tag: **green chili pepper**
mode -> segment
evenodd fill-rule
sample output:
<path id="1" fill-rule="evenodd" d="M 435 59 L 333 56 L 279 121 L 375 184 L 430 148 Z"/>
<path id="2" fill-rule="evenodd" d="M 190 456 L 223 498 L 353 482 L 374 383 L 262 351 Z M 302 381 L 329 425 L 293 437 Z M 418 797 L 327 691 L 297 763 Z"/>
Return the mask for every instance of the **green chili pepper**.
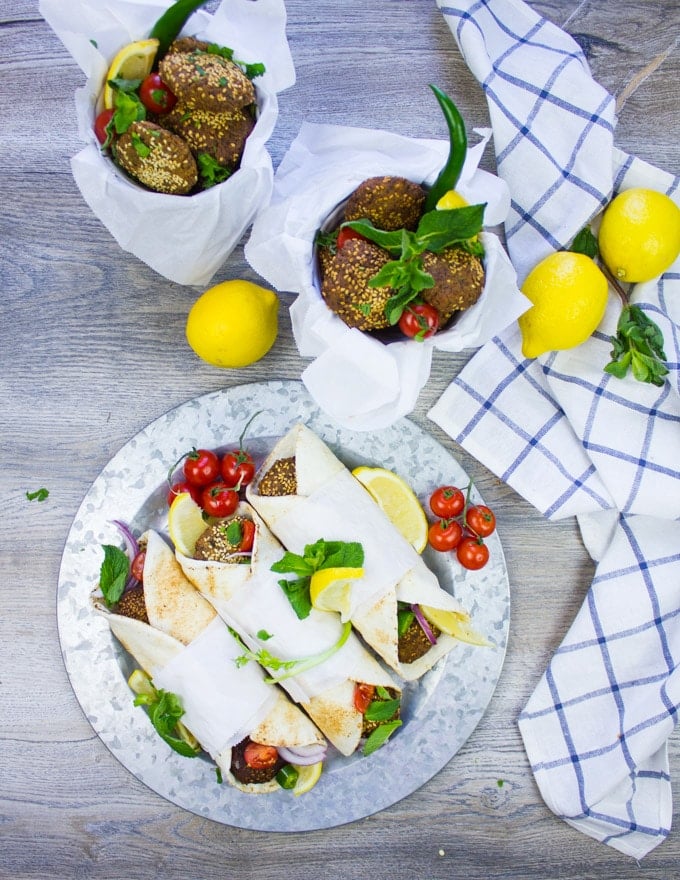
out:
<path id="1" fill-rule="evenodd" d="M 275 778 L 279 785 L 286 790 L 290 790 L 294 788 L 299 778 L 299 773 L 293 766 L 288 764 L 282 767 L 277 773 Z"/>
<path id="2" fill-rule="evenodd" d="M 148 37 L 160 40 L 156 58 L 156 63 L 165 55 L 171 43 L 176 39 L 190 15 L 208 0 L 177 0 L 158 19 Z"/>
<path id="3" fill-rule="evenodd" d="M 450 145 L 449 155 L 447 161 L 429 192 L 425 204 L 425 212 L 433 210 L 441 197 L 450 190 L 455 188 L 461 173 L 467 152 L 467 139 L 464 121 L 458 109 L 449 96 L 434 85 L 429 84 L 439 103 L 446 121 L 449 133 Z"/>

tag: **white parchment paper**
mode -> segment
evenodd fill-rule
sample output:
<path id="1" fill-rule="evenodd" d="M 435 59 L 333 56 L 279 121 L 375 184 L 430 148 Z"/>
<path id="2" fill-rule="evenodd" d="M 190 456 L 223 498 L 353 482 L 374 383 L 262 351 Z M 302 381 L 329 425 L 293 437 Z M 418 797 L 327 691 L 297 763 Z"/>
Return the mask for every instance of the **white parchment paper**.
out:
<path id="1" fill-rule="evenodd" d="M 258 107 L 258 120 L 246 144 L 240 168 L 225 182 L 193 196 L 178 196 L 151 192 L 131 181 L 101 150 L 92 129 L 108 66 L 115 55 L 126 43 L 145 38 L 164 10 L 170 5 L 169 0 L 68 0 L 40 0 L 39 10 L 87 76 L 87 82 L 75 95 L 79 134 L 87 146 L 70 160 L 74 178 L 86 202 L 124 250 L 129 251 L 167 278 L 180 284 L 205 286 L 233 250 L 259 210 L 269 202 L 273 183 L 273 164 L 265 147 L 278 117 L 277 93 L 294 84 L 295 72 L 285 33 L 286 12 L 283 0 L 224 0 L 212 15 L 200 9 L 189 18 L 183 32 L 233 49 L 239 61 L 265 63 L 266 74 L 255 79 Z"/>

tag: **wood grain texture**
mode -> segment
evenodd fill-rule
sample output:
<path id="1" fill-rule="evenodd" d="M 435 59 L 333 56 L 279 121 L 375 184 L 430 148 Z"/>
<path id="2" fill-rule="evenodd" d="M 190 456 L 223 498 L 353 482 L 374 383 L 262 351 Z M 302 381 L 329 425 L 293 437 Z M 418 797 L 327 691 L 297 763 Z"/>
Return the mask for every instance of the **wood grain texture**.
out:
<path id="1" fill-rule="evenodd" d="M 72 96 L 83 75 L 39 14 L 35 0 L 0 0 L 0 277 L 1 281 L 0 386 L 2 401 L 0 497 L 3 600 L 0 629 L 0 878 L 27 878 L 234 878 L 265 880 L 369 877 L 375 880 L 603 878 L 665 880 L 678 875 L 680 827 L 640 865 L 568 828 L 545 807 L 534 784 L 515 721 L 584 598 L 594 571 L 573 521 L 551 524 L 429 422 L 426 413 L 471 354 L 438 354 L 412 418 L 455 454 L 497 513 L 511 580 L 512 616 L 507 660 L 489 709 L 470 740 L 442 771 L 413 795 L 372 817 L 344 827 L 294 835 L 254 833 L 217 824 L 181 810 L 150 791 L 115 760 L 94 733 L 74 697 L 61 658 L 54 597 L 64 542 L 80 501 L 107 461 L 134 433 L 169 409 L 204 392 L 268 378 L 298 378 L 305 364 L 296 351 L 283 295 L 278 343 L 263 360 L 249 369 L 221 372 L 198 361 L 184 343 L 184 323 L 197 291 L 168 282 L 119 247 L 82 201 L 67 161 L 80 149 Z M 489 123 L 482 91 L 466 67 L 433 0 L 288 0 L 288 34 L 297 72 L 297 84 L 281 96 L 279 121 L 269 146 L 277 166 L 304 120 L 381 128 L 413 136 L 446 136 L 437 107 L 423 98 L 431 81 L 453 94 L 471 127 Z M 619 99 L 618 146 L 673 172 L 680 172 L 680 50 L 680 7 L 676 0 L 548 0 L 530 4 L 574 35 L 585 51 L 595 77 Z M 255 279 L 239 246 L 214 279 Z M 670 741 L 674 796 L 679 801 L 680 751 L 677 734 Z M 51 491 L 46 503 L 27 503 L 24 492 L 44 485 Z"/>

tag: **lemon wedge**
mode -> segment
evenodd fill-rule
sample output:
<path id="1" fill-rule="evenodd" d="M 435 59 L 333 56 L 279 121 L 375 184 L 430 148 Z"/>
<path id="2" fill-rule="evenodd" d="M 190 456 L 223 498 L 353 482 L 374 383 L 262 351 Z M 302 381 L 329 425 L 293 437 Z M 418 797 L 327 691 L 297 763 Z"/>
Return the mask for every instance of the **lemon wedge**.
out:
<path id="1" fill-rule="evenodd" d="M 189 557 L 193 556 L 196 540 L 206 530 L 207 526 L 201 508 L 193 499 L 189 493 L 179 493 L 171 504 L 168 515 L 168 528 L 170 538 L 174 545 L 176 550 L 185 556 Z"/>
<path id="2" fill-rule="evenodd" d="M 350 617 L 351 607 L 351 591 L 353 583 L 364 575 L 364 569 L 360 567 L 333 567 L 316 571 L 311 577 L 310 584 L 310 599 L 313 607 L 319 610 L 340 612 L 342 622 L 346 622 Z"/>
<path id="3" fill-rule="evenodd" d="M 459 193 L 455 190 L 449 190 L 440 198 L 435 206 L 437 210 L 448 210 L 468 206 L 469 202 Z"/>
<path id="4" fill-rule="evenodd" d="M 402 535 L 414 548 L 418 553 L 422 553 L 427 545 L 428 535 L 428 522 L 424 511 L 416 495 L 407 483 L 392 471 L 383 468 L 362 466 L 354 469 L 351 473 L 366 489 Z"/>
<path id="5" fill-rule="evenodd" d="M 151 697 L 156 691 L 149 675 L 141 669 L 135 669 L 128 678 L 127 682 L 130 688 L 137 694 L 143 694 Z"/>
<path id="6" fill-rule="evenodd" d="M 109 84 L 109 80 L 116 79 L 127 79 L 132 80 L 143 79 L 151 72 L 160 41 L 155 38 L 133 42 L 124 46 L 116 55 L 111 63 L 106 76 L 103 95 L 104 109 L 112 109 L 114 105 L 114 91 Z"/>
<path id="7" fill-rule="evenodd" d="M 459 640 L 473 645 L 490 647 L 491 643 L 471 626 L 469 615 L 463 612 L 456 612 L 420 605 L 421 610 L 425 618 L 442 632 Z"/>
<path id="8" fill-rule="evenodd" d="M 298 773 L 298 779 L 292 791 L 295 796 L 299 796 L 308 792 L 317 784 L 322 772 L 323 762 L 319 762 L 311 765 L 292 765 Z"/>

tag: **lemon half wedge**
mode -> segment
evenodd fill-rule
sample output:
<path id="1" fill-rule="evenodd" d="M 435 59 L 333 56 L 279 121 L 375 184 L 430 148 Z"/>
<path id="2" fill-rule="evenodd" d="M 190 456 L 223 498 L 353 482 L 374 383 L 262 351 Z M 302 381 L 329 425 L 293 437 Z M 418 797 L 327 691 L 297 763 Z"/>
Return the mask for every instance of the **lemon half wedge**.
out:
<path id="1" fill-rule="evenodd" d="M 470 204 L 460 193 L 455 190 L 449 190 L 441 196 L 436 205 L 436 210 L 449 210 L 467 206 Z"/>
<path id="2" fill-rule="evenodd" d="M 200 507 L 193 499 L 189 493 L 179 493 L 171 504 L 168 515 L 168 529 L 170 538 L 174 545 L 176 550 L 185 556 L 189 557 L 193 556 L 196 540 L 206 530 L 207 525 L 203 517 L 203 513 Z"/>
<path id="3" fill-rule="evenodd" d="M 479 646 L 491 647 L 491 643 L 471 626 L 469 615 L 463 612 L 457 612 L 435 608 L 429 606 L 421 605 L 421 611 L 425 618 L 442 632 L 466 643 Z"/>
<path id="4" fill-rule="evenodd" d="M 351 608 L 351 592 L 353 583 L 364 575 L 364 569 L 360 567 L 332 567 L 316 571 L 311 577 L 310 584 L 310 598 L 313 608 L 324 611 L 332 611 L 340 613 L 342 622 L 346 622 L 350 618 Z"/>
<path id="5" fill-rule="evenodd" d="M 414 548 L 418 553 L 422 553 L 427 545 L 428 535 L 428 523 L 424 510 L 414 492 L 404 480 L 392 471 L 383 468 L 360 466 L 352 471 L 353 476 L 363 485 L 400 533 Z"/>
<path id="6" fill-rule="evenodd" d="M 130 80 L 143 79 L 151 72 L 159 45 L 159 39 L 149 39 L 133 42 L 124 46 L 116 55 L 110 65 L 106 77 L 103 94 L 104 109 L 112 109 L 114 105 L 114 91 L 108 83 L 113 79 L 126 79 Z"/>
<path id="7" fill-rule="evenodd" d="M 323 762 L 319 762 L 311 765 L 292 765 L 298 773 L 298 779 L 292 791 L 295 796 L 299 796 L 308 792 L 317 784 L 322 772 Z"/>

